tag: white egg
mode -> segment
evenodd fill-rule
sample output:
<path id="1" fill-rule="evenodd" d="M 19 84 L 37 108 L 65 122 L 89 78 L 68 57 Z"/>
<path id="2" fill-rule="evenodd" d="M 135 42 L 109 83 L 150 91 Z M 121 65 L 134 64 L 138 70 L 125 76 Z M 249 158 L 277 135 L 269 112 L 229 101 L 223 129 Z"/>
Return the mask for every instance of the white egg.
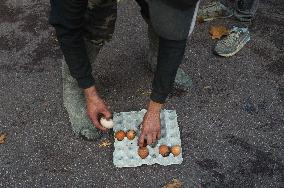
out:
<path id="1" fill-rule="evenodd" d="M 104 119 L 106 118 L 101 118 L 100 121 L 101 125 L 106 128 L 109 129 L 113 128 L 113 126 L 114 124 L 112 119 L 108 120 Z"/>

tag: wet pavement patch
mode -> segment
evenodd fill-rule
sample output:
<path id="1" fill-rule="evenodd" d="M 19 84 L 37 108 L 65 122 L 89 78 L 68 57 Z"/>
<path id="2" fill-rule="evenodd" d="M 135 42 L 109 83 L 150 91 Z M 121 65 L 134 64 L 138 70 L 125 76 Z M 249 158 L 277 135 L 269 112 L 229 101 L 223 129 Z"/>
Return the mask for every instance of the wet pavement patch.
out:
<path id="1" fill-rule="evenodd" d="M 283 104 L 284 102 L 284 86 L 283 88 L 279 88 L 278 91 L 278 93 Z"/>
<path id="2" fill-rule="evenodd" d="M 248 98 L 249 99 L 246 99 L 244 103 L 243 110 L 250 114 L 252 114 L 258 111 L 257 110 L 257 109 L 254 103 Z"/>
<path id="3" fill-rule="evenodd" d="M 284 56 L 280 58 L 276 61 L 275 61 L 272 63 L 268 65 L 267 66 L 267 70 L 270 72 L 280 76 L 284 75 Z"/>
<path id="4" fill-rule="evenodd" d="M 20 14 L 24 12 L 22 8 L 18 7 L 16 8 L 12 8 L 8 6 L 7 5 L 7 1 L 9 0 L 1 0 L 0 13 L 0 22 L 3 23 L 1 22 L 6 22 L 13 23 L 17 21 L 20 15 Z"/>
<path id="5" fill-rule="evenodd" d="M 0 36 L 0 46 L 1 50 L 10 51 L 15 51 L 17 52 L 24 48 L 27 43 L 27 41 L 23 38 L 21 38 L 17 36 L 13 33 L 12 33 L 8 36 Z"/>
<path id="6" fill-rule="evenodd" d="M 206 170 L 210 170 L 220 167 L 220 165 L 216 160 L 205 158 L 205 159 L 197 161 L 196 163 L 202 168 Z"/>

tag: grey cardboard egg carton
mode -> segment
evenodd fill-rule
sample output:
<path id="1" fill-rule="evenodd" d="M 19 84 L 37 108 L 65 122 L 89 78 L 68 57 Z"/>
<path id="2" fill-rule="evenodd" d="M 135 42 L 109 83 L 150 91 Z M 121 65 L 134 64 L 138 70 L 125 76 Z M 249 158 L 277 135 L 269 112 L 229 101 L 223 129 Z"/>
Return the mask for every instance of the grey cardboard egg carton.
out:
<path id="1" fill-rule="evenodd" d="M 159 164 L 165 166 L 175 164 L 181 164 L 183 160 L 182 153 L 175 157 L 171 152 L 168 157 L 164 157 L 159 154 L 159 146 L 164 144 L 168 146 L 181 145 L 180 133 L 177 121 L 177 116 L 176 111 L 170 110 L 163 110 L 161 113 L 161 139 L 153 146 L 146 146 L 149 150 L 149 154 L 147 158 L 142 160 L 138 154 L 138 147 L 137 143 L 140 133 L 140 125 L 142 122 L 146 110 L 144 109 L 140 111 L 138 111 L 115 113 L 113 118 L 114 124 L 114 132 L 121 130 L 125 131 L 132 130 L 136 131 L 137 135 L 134 140 L 128 140 L 126 136 L 122 141 L 115 140 L 114 145 L 115 149 L 113 155 L 113 162 L 116 167 L 137 167 L 143 165 L 143 164 L 148 165 Z"/>

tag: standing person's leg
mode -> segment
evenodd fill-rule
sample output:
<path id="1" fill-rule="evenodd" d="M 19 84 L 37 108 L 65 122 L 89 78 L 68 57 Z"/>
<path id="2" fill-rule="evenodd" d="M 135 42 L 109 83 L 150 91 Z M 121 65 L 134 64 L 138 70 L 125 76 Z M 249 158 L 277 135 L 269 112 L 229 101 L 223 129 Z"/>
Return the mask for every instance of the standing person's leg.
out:
<path id="1" fill-rule="evenodd" d="M 230 30 L 230 34 L 226 37 L 218 41 L 214 49 L 214 52 L 219 55 L 224 57 L 228 57 L 233 55 L 235 54 L 244 47 L 247 42 L 250 41 L 250 36 L 248 28 L 244 28 L 234 27 Z M 259 0 L 234 0 L 234 5 L 235 6 L 229 7 L 233 9 L 234 15 L 238 20 L 245 22 L 250 22 L 254 17 L 258 8 Z"/>
<path id="2" fill-rule="evenodd" d="M 259 0 L 220 0 L 221 3 L 229 9 L 233 10 L 234 14 L 234 15 L 238 20 L 243 21 L 251 21 L 254 17 L 258 8 Z"/>
<path id="3" fill-rule="evenodd" d="M 102 0 L 89 0 L 88 3 L 85 14 L 84 21 L 82 28 L 83 36 L 88 56 L 91 64 L 95 62 L 97 56 L 101 48 L 105 42 L 110 40 L 112 36 L 114 30 L 116 17 L 116 13 L 117 7 L 116 0 L 100 1 Z M 63 63 L 62 71 L 63 77 L 63 93 L 64 105 L 66 108 L 69 116 L 73 131 L 78 135 L 80 135 L 88 139 L 96 139 L 100 137 L 97 130 L 93 125 L 89 119 L 86 112 L 86 107 L 85 98 L 82 91 L 78 86 L 76 80 L 72 77 L 67 65 L 64 60 Z"/>
<path id="4" fill-rule="evenodd" d="M 235 9 L 234 14 L 237 19 L 241 21 L 251 21 L 254 17 L 258 8 L 259 0 L 236 0 L 235 3 Z"/>
<path id="5" fill-rule="evenodd" d="M 239 20 L 242 21 L 251 21 L 254 17 L 258 8 L 259 0 L 215 0 L 217 1 L 213 1 L 209 4 L 201 8 L 198 14 L 199 19 L 202 21 L 209 21 L 218 18 L 224 18 L 229 17 L 233 15 Z"/>

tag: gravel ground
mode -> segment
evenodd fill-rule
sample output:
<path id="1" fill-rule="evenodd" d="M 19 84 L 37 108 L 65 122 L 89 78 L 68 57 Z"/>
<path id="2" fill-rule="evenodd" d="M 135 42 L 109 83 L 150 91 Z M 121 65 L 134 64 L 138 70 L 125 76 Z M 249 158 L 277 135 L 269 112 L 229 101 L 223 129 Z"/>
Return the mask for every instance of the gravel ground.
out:
<path id="1" fill-rule="evenodd" d="M 61 54 L 54 36 L 54 32 L 47 22 L 50 1 L 28 0 L 2 0 L 0 7 L 0 131 L 7 133 L 6 143 L 0 145 L 0 187 L 160 187 L 174 178 L 180 179 L 185 187 L 284 187 L 284 164 L 283 152 L 284 108 L 284 5 L 280 1 L 262 0 L 255 21 L 248 25 L 252 40 L 235 56 L 228 58 L 221 58 L 213 55 L 212 51 L 215 41 L 211 39 L 208 33 L 210 26 L 218 24 L 229 26 L 240 26 L 245 25 L 233 19 L 221 20 L 198 24 L 189 41 L 183 66 L 193 79 L 194 87 L 190 93 L 174 91 L 165 108 L 177 110 L 181 132 L 184 160 L 183 164 L 164 167 L 156 165 L 122 169 L 115 168 L 112 163 L 112 148 L 98 148 L 98 142 L 86 141 L 75 137 L 72 133 L 66 112 L 62 105 Z M 135 3 L 129 0 L 125 0 L 120 3 L 116 33 L 112 42 L 106 45 L 99 57 L 94 73 L 101 93 L 110 105 L 113 111 L 122 111 L 139 110 L 146 107 L 151 81 L 153 75 L 144 68 L 143 63 L 146 59 L 147 39 L 145 34 L 146 28 Z"/>

